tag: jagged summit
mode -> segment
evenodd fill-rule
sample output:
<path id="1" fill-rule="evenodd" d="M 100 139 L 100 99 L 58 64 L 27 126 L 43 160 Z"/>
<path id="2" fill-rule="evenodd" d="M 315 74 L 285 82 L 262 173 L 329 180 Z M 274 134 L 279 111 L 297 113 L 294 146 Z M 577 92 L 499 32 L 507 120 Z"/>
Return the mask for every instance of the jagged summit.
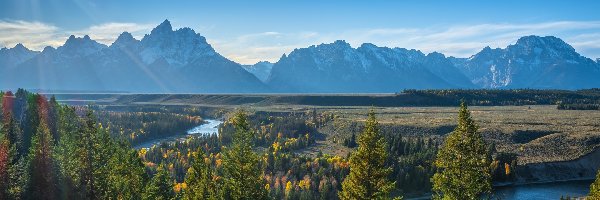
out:
<path id="1" fill-rule="evenodd" d="M 124 32 L 119 35 L 119 36 L 113 43 L 111 46 L 112 47 L 127 47 L 131 45 L 133 45 L 139 42 L 139 41 L 134 38 L 131 33 L 127 32 Z"/>
<path id="2" fill-rule="evenodd" d="M 190 28 L 182 28 L 174 30 L 169 21 L 165 20 L 140 40 L 136 40 L 130 32 L 124 32 L 108 47 L 95 41 L 87 35 L 78 37 L 74 35 L 69 36 L 63 45 L 56 48 L 46 47 L 41 54 L 31 53 L 31 57 L 19 56 L 18 51 L 9 49 L 0 51 L 0 79 L 2 85 L 8 88 L 26 87 L 31 88 L 69 90 L 111 90 L 116 88 L 120 90 L 136 92 L 210 92 L 214 93 L 223 92 L 235 93 L 252 92 L 266 92 L 266 86 L 254 76 L 242 68 L 242 66 L 218 54 L 207 42 L 205 38 Z M 32 79 L 23 77 L 45 77 L 42 79 Z M 5 59 L 3 55 L 7 55 L 11 59 Z"/>
<path id="3" fill-rule="evenodd" d="M 19 43 L 17 44 L 13 47 L 13 49 L 26 50 L 30 50 L 26 48 L 22 43 Z"/>
<path id="4" fill-rule="evenodd" d="M 473 86 L 465 76 L 448 61 L 443 54 L 439 54 L 440 59 L 433 55 L 428 57 L 421 52 L 413 49 L 379 47 L 373 44 L 365 43 L 355 49 L 348 43 L 342 40 L 338 40 L 332 43 L 322 44 L 305 48 L 295 49 L 286 57 L 282 57 L 273 67 L 267 82 L 272 88 L 284 92 L 294 91 L 299 92 L 397 92 L 404 88 L 469 88 Z"/>
<path id="5" fill-rule="evenodd" d="M 56 50 L 64 57 L 71 57 L 76 56 L 74 57 L 86 56 L 97 52 L 108 46 L 97 42 L 93 40 L 87 35 L 82 38 L 71 35 L 67 40 L 64 45 L 57 48 Z"/>
<path id="6" fill-rule="evenodd" d="M 172 28 L 172 26 L 169 20 L 165 19 L 165 20 L 151 31 L 151 34 L 155 34 L 168 33 L 173 31 Z"/>
<path id="7" fill-rule="evenodd" d="M 221 57 L 207 42 L 205 38 L 190 28 L 183 28 L 173 31 L 169 21 L 165 19 L 165 21 L 152 30 L 150 34 L 145 36 L 141 41 L 141 50 L 140 55 L 144 63 L 149 64 L 153 63 L 156 61 L 163 60 L 173 67 L 181 67 L 193 62 L 202 57 Z"/>
<path id="8" fill-rule="evenodd" d="M 7 48 L 5 47 L 0 49 L 0 73 L 2 73 L 2 67 L 11 67 L 30 59 L 39 53 L 39 52 L 34 51 L 30 50 L 20 43 L 18 43 L 12 48 Z"/>
<path id="9" fill-rule="evenodd" d="M 332 43 L 328 44 L 322 44 L 318 46 L 330 46 L 342 48 L 352 48 L 350 44 L 344 40 L 337 40 Z"/>
<path id="10" fill-rule="evenodd" d="M 600 87 L 600 59 L 593 60 L 579 55 L 571 45 L 556 37 L 525 36 L 505 48 L 492 48 L 488 46 L 469 58 L 447 57 L 438 51 L 426 54 L 419 50 L 394 47 L 380 47 L 371 43 L 364 43 L 355 48 L 343 39 L 297 49 L 282 55 L 277 63 L 261 62 L 243 67 L 217 53 L 204 37 L 187 27 L 174 30 L 170 22 L 166 19 L 140 40 L 135 39 L 131 33 L 122 32 L 109 48 L 95 41 L 87 35 L 80 37 L 70 35 L 63 45 L 56 48 L 46 47 L 41 53 L 29 50 L 22 44 L 0 49 L 0 68 L 13 71 L 0 71 L 4 76 L 0 76 L 9 87 L 22 87 L 58 89 L 96 89 L 119 88 L 135 92 L 254 92 L 397 92 L 406 89 L 479 88 L 538 88 L 573 89 Z M 43 80 L 34 80 L 27 84 L 17 84 L 14 79 L 25 80 L 23 76 L 48 78 Z M 265 84 L 271 86 L 269 91 Z"/>
<path id="11" fill-rule="evenodd" d="M 588 79 L 584 78 L 595 74 L 600 75 L 592 60 L 584 57 L 577 53 L 573 47 L 559 38 L 552 36 L 547 36 L 543 37 L 532 35 L 519 38 L 516 43 L 509 46 L 503 49 L 499 48 L 493 49 L 486 47 L 472 57 L 466 62 L 461 63 L 459 62 L 454 63 L 471 79 L 474 84 L 484 88 L 564 88 L 571 89 L 591 87 L 597 86 L 598 82 L 593 78 Z"/>
<path id="12" fill-rule="evenodd" d="M 508 47 L 508 49 L 517 48 L 523 49 L 529 52 L 533 51 L 533 53 L 538 54 L 542 53 L 541 50 L 546 50 L 553 54 L 558 55 L 562 55 L 575 53 L 575 49 L 570 45 L 565 42 L 561 39 L 553 36 L 547 36 L 543 37 L 532 35 L 528 36 L 524 36 L 517 40 L 516 44 Z"/>

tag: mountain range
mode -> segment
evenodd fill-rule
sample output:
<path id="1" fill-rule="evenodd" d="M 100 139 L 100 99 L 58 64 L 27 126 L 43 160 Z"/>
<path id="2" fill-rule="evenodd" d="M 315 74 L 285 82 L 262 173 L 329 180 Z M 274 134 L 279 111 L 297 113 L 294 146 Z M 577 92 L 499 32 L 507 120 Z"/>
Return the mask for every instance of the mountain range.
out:
<path id="1" fill-rule="evenodd" d="M 135 39 L 130 33 L 124 32 L 109 46 L 98 43 L 88 36 L 80 37 L 70 36 L 63 45 L 57 48 L 47 47 L 40 52 L 30 50 L 19 43 L 14 48 L 0 48 L 0 89 L 26 88 L 48 90 L 120 91 L 143 93 L 356 93 L 377 93 L 398 92 L 404 89 L 499 88 L 576 89 L 600 87 L 600 59 L 594 60 L 580 55 L 573 47 L 556 37 L 525 36 L 504 49 L 487 47 L 469 58 L 447 57 L 443 54 L 436 52 L 426 54 L 418 50 L 410 49 L 381 47 L 368 43 L 355 48 L 343 40 L 297 49 L 281 57 L 276 63 L 262 62 L 252 65 L 242 65 L 228 59 L 216 52 L 204 37 L 189 28 L 173 29 L 169 21 L 165 20 L 140 40 Z"/>
<path id="2" fill-rule="evenodd" d="M 19 45 L 14 48 L 1 50 L 0 57 L 2 61 L 0 80 L 1 88 L 6 89 L 18 87 L 51 90 L 120 91 L 160 93 L 168 92 L 179 93 L 238 93 L 269 92 L 268 87 L 256 77 L 242 68 L 240 64 L 231 61 L 219 54 L 207 43 L 205 38 L 189 28 L 182 28 L 174 31 L 169 21 L 165 20 L 140 40 L 136 40 L 130 33 L 124 32 L 109 46 L 100 44 L 86 36 L 80 38 L 73 36 L 69 37 L 63 46 L 57 48 L 47 47 L 41 52 L 30 51 Z"/>

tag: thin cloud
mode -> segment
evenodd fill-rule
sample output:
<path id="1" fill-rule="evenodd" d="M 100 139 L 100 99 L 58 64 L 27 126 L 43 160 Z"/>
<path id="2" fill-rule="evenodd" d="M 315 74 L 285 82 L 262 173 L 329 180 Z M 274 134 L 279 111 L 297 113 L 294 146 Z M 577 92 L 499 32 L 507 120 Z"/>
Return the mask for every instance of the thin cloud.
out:
<path id="1" fill-rule="evenodd" d="M 17 44 L 21 43 L 30 48 L 35 49 L 42 49 L 46 46 L 54 46 L 60 43 L 58 43 L 57 39 L 62 37 L 59 33 L 59 28 L 55 26 L 46 24 L 39 22 L 32 22 L 17 20 L 0 20 L 0 45 L 7 47 L 12 47 Z"/>
<path id="2" fill-rule="evenodd" d="M 509 23 L 460 25 L 412 28 L 386 28 L 343 30 L 336 32 L 324 32 L 310 31 L 289 33 L 280 31 L 270 31 L 240 35 L 236 37 L 224 37 L 216 36 L 207 38 L 217 51 L 230 59 L 243 64 L 251 64 L 261 61 L 267 61 L 276 62 L 283 54 L 287 54 L 297 48 L 302 48 L 323 43 L 329 43 L 340 39 L 345 40 L 355 47 L 359 46 L 363 43 L 371 43 L 381 46 L 417 49 L 427 53 L 435 51 L 443 53 L 448 56 L 463 57 L 468 57 L 476 53 L 486 46 L 494 48 L 503 48 L 516 42 L 518 38 L 528 35 L 552 35 L 561 38 L 571 45 L 582 55 L 592 58 L 600 58 L 600 21 L 558 21 L 554 22 L 513 24 Z M 79 36 L 87 35 L 101 43 L 109 45 L 124 31 L 130 32 L 138 39 L 149 33 L 155 24 L 121 23 L 114 22 L 101 24 L 78 30 L 65 30 L 49 24 L 16 20 L 0 20 L 0 46 L 11 47 L 21 42 L 30 49 L 40 50 L 47 46 L 57 47 L 63 44 L 67 37 L 72 34 Z"/>
<path id="3" fill-rule="evenodd" d="M 150 24 L 122 23 L 103 23 L 105 24 L 95 25 L 85 29 L 73 32 L 74 35 L 78 36 L 89 35 L 93 39 L 101 43 L 108 45 L 112 44 L 121 33 L 125 31 L 131 33 L 135 37 L 139 39 L 145 34 L 149 33 L 154 26 Z"/>
<path id="4" fill-rule="evenodd" d="M 542 36 L 551 35 L 559 37 L 573 46 L 580 54 L 593 58 L 600 57 L 600 34 L 596 33 L 600 31 L 600 21 L 560 21 L 554 22 L 515 24 L 506 23 L 492 24 L 459 25 L 443 27 L 413 28 L 385 28 L 371 29 L 349 30 L 333 33 L 306 32 L 309 37 L 302 37 L 303 34 L 279 32 L 275 35 L 261 33 L 244 35 L 231 40 L 220 39 L 214 47 L 223 52 L 225 56 L 241 63 L 249 64 L 264 60 L 274 62 L 278 60 L 282 54 L 288 53 L 294 49 L 324 43 L 330 43 L 339 39 L 345 40 L 355 47 L 359 46 L 363 43 L 372 43 L 379 46 L 398 47 L 421 50 L 426 53 L 437 51 L 449 56 L 462 57 L 469 57 L 487 46 L 494 48 L 503 48 L 516 42 L 520 37 L 530 35 L 538 35 Z"/>
<path id="5" fill-rule="evenodd" d="M 70 31 L 61 29 L 55 26 L 39 22 L 32 22 L 17 20 L 0 20 L 0 46 L 11 47 L 19 43 L 22 43 L 27 47 L 34 50 L 42 50 L 44 47 L 49 46 L 57 47 L 63 45 L 69 35 L 75 35 L 81 37 L 85 35 L 89 35 L 93 39 L 101 43 L 108 45 L 114 42 L 119 35 L 125 31 L 129 32 L 135 37 L 139 39 L 145 34 L 150 32 L 153 26 L 149 24 L 123 23 L 107 23 L 96 25 L 80 30 Z"/>

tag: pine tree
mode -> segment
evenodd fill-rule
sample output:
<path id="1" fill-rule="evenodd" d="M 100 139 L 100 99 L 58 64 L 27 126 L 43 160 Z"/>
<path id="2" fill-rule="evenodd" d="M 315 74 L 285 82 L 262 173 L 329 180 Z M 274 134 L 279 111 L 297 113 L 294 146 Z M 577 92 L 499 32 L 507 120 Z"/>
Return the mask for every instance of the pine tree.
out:
<path id="1" fill-rule="evenodd" d="M 59 114 L 58 115 L 57 128 L 60 135 L 58 143 L 55 149 L 55 157 L 58 162 L 60 174 L 65 178 L 62 181 L 62 187 L 68 199 L 84 199 L 83 189 L 81 185 L 83 168 L 82 162 L 83 148 L 83 139 L 81 138 L 83 135 L 83 130 L 81 122 L 73 107 L 65 106 L 60 106 L 58 109 Z"/>
<path id="2" fill-rule="evenodd" d="M 188 170 L 186 174 L 185 181 L 187 188 L 184 193 L 184 199 L 189 200 L 214 199 L 218 199 L 218 186 L 216 180 L 213 180 L 213 170 L 208 163 L 205 162 L 205 154 L 200 147 L 197 152 L 194 153 L 193 158 L 191 162 L 191 166 Z"/>
<path id="3" fill-rule="evenodd" d="M 27 161 L 26 157 L 17 158 L 17 152 L 15 146 L 16 145 L 12 145 L 10 157 L 11 158 L 11 162 L 8 169 L 9 180 L 9 184 L 8 192 L 9 194 L 8 199 L 21 199 L 24 194 L 29 176 L 27 168 Z"/>
<path id="4" fill-rule="evenodd" d="M 11 159 L 10 144 L 8 138 L 7 138 L 2 125 L 0 125 L 0 197 L 8 197 L 9 195 L 10 182 L 9 175 L 9 170 Z"/>
<path id="5" fill-rule="evenodd" d="M 26 112 L 25 116 L 26 116 L 24 123 L 21 123 L 22 128 L 23 132 L 23 144 L 21 150 L 20 148 L 21 155 L 25 155 L 30 148 L 31 147 L 32 137 L 36 132 L 40 123 L 40 113 L 39 106 L 38 101 L 39 103 L 39 95 L 28 95 L 27 100 Z"/>
<path id="6" fill-rule="evenodd" d="M 253 200 L 268 199 L 267 192 L 264 188 L 265 183 L 261 176 L 262 172 L 259 166 L 259 159 L 255 152 L 252 149 L 252 144 L 254 133 L 250 130 L 246 114 L 241 110 L 236 112 L 232 120 L 232 122 L 236 130 L 233 137 L 233 143 L 230 148 L 226 149 L 223 158 L 225 191 L 224 189 L 223 198 L 228 199 L 255 199 Z"/>
<path id="7" fill-rule="evenodd" d="M 110 172 L 109 160 L 114 152 L 115 151 L 113 142 L 110 137 L 107 130 L 98 125 L 92 112 L 88 111 L 85 118 L 84 130 L 82 131 L 81 142 L 82 142 L 78 152 L 80 152 L 80 158 L 83 169 L 81 178 L 83 189 L 86 199 L 104 199 L 111 194 L 109 189 L 111 184 L 108 181 L 108 176 Z"/>
<path id="8" fill-rule="evenodd" d="M 491 176 L 489 168 L 490 161 L 486 145 L 480 132 L 478 132 L 478 128 L 473 120 L 467 107 L 464 102 L 461 105 L 458 117 L 458 125 L 453 132 L 448 135 L 442 147 L 438 152 L 436 160 L 434 163 L 438 170 L 432 178 L 434 195 L 434 199 L 477 199 L 486 194 L 491 193 Z"/>
<path id="9" fill-rule="evenodd" d="M 29 154 L 28 163 L 27 163 L 30 175 L 28 183 L 27 192 L 28 199 L 58 199 L 59 189 L 57 186 L 57 175 L 54 161 L 52 155 L 52 138 L 49 130 L 46 124 L 42 122 L 38 127 L 38 129 L 32 140 Z"/>
<path id="10" fill-rule="evenodd" d="M 147 179 L 144 166 L 141 160 L 138 156 L 138 152 L 130 147 L 126 142 L 122 142 L 115 149 L 115 151 L 108 164 L 110 169 L 108 177 L 109 188 L 107 194 L 103 199 L 128 199 L 130 200 L 141 199 L 141 195 L 144 191 L 144 185 Z"/>
<path id="11" fill-rule="evenodd" d="M 597 174 L 595 182 L 591 184 L 590 189 L 590 191 L 588 199 L 593 200 L 600 200 L 600 169 Z"/>
<path id="12" fill-rule="evenodd" d="M 393 170 L 385 165 L 388 155 L 386 142 L 379 131 L 378 124 L 373 110 L 371 110 L 368 116 L 364 130 L 358 137 L 358 149 L 350 157 L 350 174 L 344 180 L 342 184 L 342 190 L 338 195 L 341 200 L 352 199 L 361 200 L 374 199 L 389 199 L 390 193 L 394 187 L 395 183 L 388 180 L 388 176 Z"/>
<path id="13" fill-rule="evenodd" d="M 148 200 L 169 200 L 174 199 L 176 194 L 173 189 L 174 184 L 165 166 L 162 164 L 158 167 L 157 172 L 147 185 L 143 195 L 143 199 Z"/>

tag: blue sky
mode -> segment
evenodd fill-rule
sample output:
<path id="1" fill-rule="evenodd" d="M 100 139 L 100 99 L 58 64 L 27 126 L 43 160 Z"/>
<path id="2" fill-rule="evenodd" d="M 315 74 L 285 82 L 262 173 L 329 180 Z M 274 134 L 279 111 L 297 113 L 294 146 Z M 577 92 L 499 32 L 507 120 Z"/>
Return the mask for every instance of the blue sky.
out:
<path id="1" fill-rule="evenodd" d="M 262 60 L 275 61 L 284 53 L 288 53 L 294 49 L 341 39 L 346 40 L 355 47 L 367 42 L 382 46 L 418 49 L 426 53 L 437 51 L 450 56 L 468 57 L 486 46 L 503 48 L 525 35 L 552 35 L 560 37 L 572 45 L 583 55 L 592 58 L 600 57 L 600 1 L 404 1 L 300 0 L 213 1 L 105 0 L 82 1 L 76 0 L 2 0 L 0 4 L 0 47 L 11 47 L 18 43 L 23 43 L 28 47 L 39 51 L 45 46 L 61 46 L 70 34 L 80 36 L 88 34 L 93 39 L 109 45 L 123 31 L 132 32 L 139 40 L 154 27 L 168 18 L 175 28 L 190 27 L 205 37 L 223 55 L 237 62 L 248 64 Z"/>

